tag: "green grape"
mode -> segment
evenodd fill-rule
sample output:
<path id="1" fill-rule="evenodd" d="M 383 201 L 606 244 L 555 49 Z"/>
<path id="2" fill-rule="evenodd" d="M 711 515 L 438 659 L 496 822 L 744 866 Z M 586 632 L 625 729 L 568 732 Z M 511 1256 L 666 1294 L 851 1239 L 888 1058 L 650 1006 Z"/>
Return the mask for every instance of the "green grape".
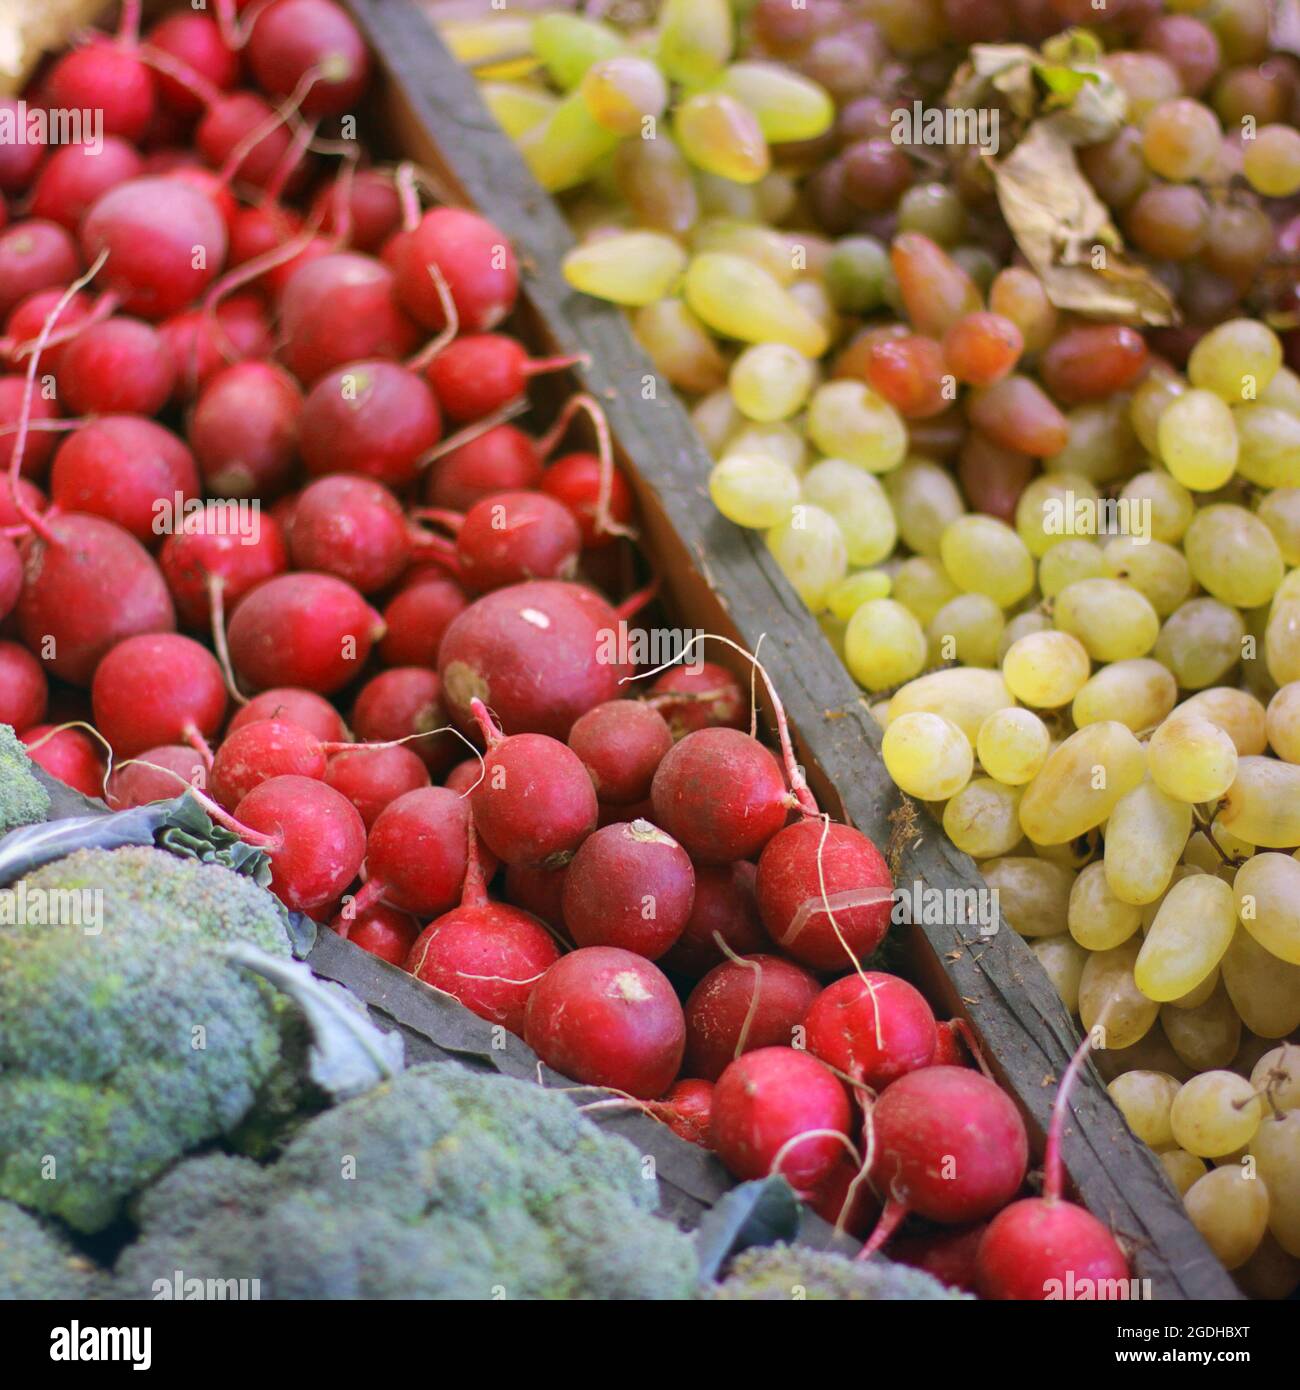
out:
<path id="1" fill-rule="evenodd" d="M 1113 663 L 1097 671 L 1075 696 L 1071 712 L 1076 728 L 1107 720 L 1116 720 L 1127 725 L 1135 733 L 1141 733 L 1158 725 L 1173 709 L 1177 701 L 1177 685 L 1167 668 L 1157 661 L 1146 658 L 1137 658 Z"/>
<path id="2" fill-rule="evenodd" d="M 997 648 L 1006 623 L 1004 613 L 993 600 L 982 594 L 961 594 L 947 603 L 932 618 L 926 630 L 933 663 L 956 660 L 967 666 L 988 667 L 997 664 Z"/>
<path id="3" fill-rule="evenodd" d="M 1290 1255 L 1300 1257 L 1300 1183 L 1296 1180 L 1300 1171 L 1300 1113 L 1291 1112 L 1279 1117 L 1265 1117 L 1251 1144 L 1251 1150 L 1256 1160 L 1258 1176 L 1257 1185 L 1267 1186 L 1269 1198 L 1268 1225 L 1271 1233 L 1281 1247 Z"/>
<path id="4" fill-rule="evenodd" d="M 1096 485 L 1105 485 L 1135 473 L 1145 457 L 1128 418 L 1126 398 L 1117 395 L 1106 400 L 1086 403 L 1068 411 L 1069 437 L 1064 447 L 1043 461 L 1048 472 L 1087 476 Z"/>
<path id="5" fill-rule="evenodd" d="M 1271 405 L 1253 403 L 1237 406 L 1233 412 L 1239 443 L 1238 471 L 1249 481 L 1263 487 L 1293 487 L 1300 484 L 1300 417 Z"/>
<path id="6" fill-rule="evenodd" d="M 1137 658 L 1146 655 L 1156 643 L 1160 632 L 1160 620 L 1149 600 L 1135 587 L 1118 579 L 1099 578 L 1077 581 L 1056 595 L 1053 616 L 1056 628 L 1077 637 L 1094 660 L 1108 662 Z"/>
<path id="7" fill-rule="evenodd" d="M 1093 542 L 1085 539 L 1065 539 L 1047 551 L 1039 562 L 1038 577 L 1039 588 L 1045 600 L 1054 598 L 1061 590 L 1082 579 L 1105 577 L 1109 572 L 1103 550 Z"/>
<path id="8" fill-rule="evenodd" d="M 845 658 L 848 669 L 861 686 L 873 692 L 889 689 L 912 680 L 925 668 L 927 653 L 927 645 L 924 630 L 911 612 L 894 599 L 872 599 L 857 608 L 849 621 L 845 636 Z"/>
<path id="9" fill-rule="evenodd" d="M 691 241 L 695 253 L 711 252 L 739 256 L 760 266 L 787 289 L 798 279 L 794 253 L 788 240 L 774 229 L 750 222 L 728 217 L 710 217 L 693 230 Z"/>
<path id="10" fill-rule="evenodd" d="M 886 767 L 895 783 L 907 794 L 928 801 L 944 801 L 957 793 L 969 782 L 973 769 L 973 751 L 969 740 L 957 725 L 938 714 L 917 711 L 891 718 L 883 734 L 881 750 Z"/>
<path id="11" fill-rule="evenodd" d="M 1090 725 L 1067 738 L 1054 750 L 1027 789 L 1020 808 L 1021 826 L 1030 840 L 1039 845 L 1058 845 L 1074 839 L 1107 820 L 1119 800 L 1142 782 L 1146 770 L 1142 746 L 1127 727 L 1113 720 Z"/>
<path id="12" fill-rule="evenodd" d="M 1227 733 L 1208 720 L 1195 715 L 1178 714 L 1164 721 L 1152 736 L 1147 746 L 1147 763 L 1153 781 L 1168 795 L 1191 805 L 1216 801 L 1234 782 L 1239 759 L 1235 745 Z"/>
<path id="13" fill-rule="evenodd" d="M 1102 837 L 1099 829 L 1094 828 L 1083 835 L 1061 845 L 1045 846 L 1025 842 L 1039 857 L 1076 872 L 1092 861 L 1101 847 Z"/>
<path id="14" fill-rule="evenodd" d="M 860 566 L 875 564 L 891 555 L 897 540 L 896 523 L 886 493 L 874 476 L 853 464 L 840 459 L 828 458 L 813 466 L 803 478 L 803 498 L 834 516 L 843 535 L 850 564 Z"/>
<path id="15" fill-rule="evenodd" d="M 882 304 L 884 287 L 890 269 L 887 249 L 876 238 L 868 236 L 850 236 L 837 241 L 826 267 L 825 279 L 833 303 L 840 312 L 848 314 L 867 314 Z"/>
<path id="16" fill-rule="evenodd" d="M 831 129 L 835 119 L 835 104 L 824 88 L 814 81 L 779 64 L 760 62 L 737 62 L 726 69 L 719 81 L 719 88 L 743 104 L 755 114 L 765 138 L 773 144 L 817 139 Z"/>
<path id="17" fill-rule="evenodd" d="M 816 370 L 814 364 L 790 347 L 775 342 L 747 347 L 733 363 L 729 378 L 729 385 L 740 411 L 750 419 L 766 423 L 789 419 L 803 407 L 814 385 Z"/>
<path id="18" fill-rule="evenodd" d="M 724 336 L 755 343 L 780 342 L 792 347 L 808 358 L 817 359 L 825 353 L 829 341 L 826 332 L 769 272 L 742 257 L 720 253 L 700 253 L 693 258 L 686 272 L 685 299 L 690 308 L 710 329 Z"/>
<path id="19" fill-rule="evenodd" d="M 962 731 L 973 746 L 984 721 L 994 712 L 1012 707 L 1014 702 L 999 672 L 977 668 L 954 668 L 928 674 L 910 682 L 892 698 L 889 708 L 890 721 L 912 712 L 940 712 Z M 896 579 L 894 592 L 897 597 L 898 587 Z"/>
<path id="20" fill-rule="evenodd" d="M 1077 1012 L 1079 984 L 1088 955 L 1068 934 L 1036 939 L 1030 942 L 1030 947 L 1070 1014 Z"/>
<path id="21" fill-rule="evenodd" d="M 1218 154 L 1222 133 L 1217 117 L 1209 108 L 1189 98 L 1180 97 L 1157 105 L 1142 125 L 1143 153 L 1149 167 L 1162 177 L 1175 182 L 1191 181 L 1208 175 Z"/>
<path id="22" fill-rule="evenodd" d="M 532 22 L 531 47 L 552 81 L 565 92 L 577 87 L 586 73 L 594 64 L 622 53 L 625 49 L 624 41 L 615 30 L 604 24 L 578 16 L 561 13 L 552 13 L 539 16 Z"/>
<path id="23" fill-rule="evenodd" d="M 848 563 L 844 538 L 834 518 L 819 507 L 799 501 L 793 508 L 791 516 L 767 532 L 766 543 L 776 562 L 807 606 L 816 614 L 825 608 L 829 593 L 846 575 Z"/>
<path id="24" fill-rule="evenodd" d="M 1280 759 L 1291 764 L 1300 764 L 1300 681 L 1293 681 L 1281 687 L 1272 698 L 1267 708 L 1266 719 L 1267 742 Z"/>
<path id="25" fill-rule="evenodd" d="M 734 524 L 751 529 L 768 529 L 789 521 L 800 498 L 801 490 L 799 478 L 785 465 L 772 459 L 750 454 L 728 454 L 712 470 L 709 480 L 710 495 L 719 512 Z"/>
<path id="26" fill-rule="evenodd" d="M 1215 491 L 1230 480 L 1237 467 L 1239 446 L 1232 410 L 1217 396 L 1205 390 L 1190 390 L 1169 404 L 1160 416 L 1157 433 L 1161 460 L 1176 480 L 1193 491 Z"/>
<path id="27" fill-rule="evenodd" d="M 1108 950 L 1093 952 L 1085 965 L 1080 983 L 1079 1016 L 1085 1030 L 1089 1032 L 1099 1026 L 1103 1028 L 1107 1050 L 1128 1047 L 1139 1041 L 1151 1030 L 1159 1014 L 1159 1005 L 1142 994 L 1135 982 L 1133 973 L 1139 947 L 1134 938 Z"/>
<path id="28" fill-rule="evenodd" d="M 731 434 L 726 443 L 726 452 L 740 452 L 767 457 L 782 463 L 801 477 L 807 465 L 807 440 L 793 422 L 774 422 L 766 424 L 742 421 L 739 428 Z"/>
<path id="29" fill-rule="evenodd" d="M 667 106 L 669 94 L 668 85 L 661 71 L 653 62 L 631 55 L 618 55 L 595 63 L 583 76 L 580 89 L 589 111 L 598 124 L 620 136 L 645 138 Z"/>
<path id="30" fill-rule="evenodd" d="M 1175 547 L 1155 540 L 1143 540 L 1137 537 L 1119 536 L 1109 541 L 1105 548 L 1103 562 L 1105 575 L 1124 580 L 1146 596 L 1160 618 L 1167 617 L 1190 596 L 1193 585 L 1191 569 L 1185 555 Z M 1055 552 L 1049 552 L 1043 563 L 1050 559 Z"/>
<path id="31" fill-rule="evenodd" d="M 1260 1057 L 1251 1072 L 1250 1081 L 1256 1092 L 1265 1094 L 1266 1113 L 1276 1114 L 1300 1109 L 1300 1048 L 1291 1043 L 1284 1043 Z"/>
<path id="32" fill-rule="evenodd" d="M 1200 690 L 1218 683 L 1240 662 L 1246 629 L 1244 620 L 1238 611 L 1212 598 L 1201 597 L 1189 600 L 1172 613 L 1162 626 L 1154 650 L 1154 656 L 1172 672 L 1182 689 Z"/>
<path id="33" fill-rule="evenodd" d="M 739 184 L 752 184 L 765 177 L 771 168 L 771 155 L 757 119 L 749 109 L 723 92 L 698 92 L 681 103 L 675 110 L 673 127 L 676 138 L 686 158 L 699 169 Z"/>
<path id="34" fill-rule="evenodd" d="M 740 223 L 757 224 L 761 222 L 760 191 L 764 180 L 742 184 L 700 169 L 695 169 L 694 178 L 700 209 L 706 217 L 725 219 Z"/>
<path id="35" fill-rule="evenodd" d="M 1284 1038 L 1300 1027 L 1300 966 L 1282 962 L 1243 929 L 1238 927 L 1221 962 L 1223 982 L 1228 995 L 1246 1027 L 1258 1037 L 1269 1039 Z M 1234 927 L 1236 919 L 1235 896 L 1232 901 Z"/>
<path id="36" fill-rule="evenodd" d="M 1278 408 L 1292 414 L 1300 414 L 1300 375 L 1285 366 L 1281 366 L 1270 383 L 1259 392 L 1258 399 L 1259 403 Z"/>
<path id="37" fill-rule="evenodd" d="M 1152 470 L 1135 475 L 1125 484 L 1120 494 L 1120 500 L 1138 508 L 1149 519 L 1152 540 L 1175 545 L 1181 540 L 1195 513 L 1195 503 L 1189 490 L 1166 472 Z"/>
<path id="38" fill-rule="evenodd" d="M 1192 350 L 1188 362 L 1188 376 L 1193 387 L 1211 391 L 1231 405 L 1258 398 L 1259 393 L 1265 391 L 1282 365 L 1283 349 L 1277 335 L 1265 324 L 1249 318 L 1238 318 L 1218 325 L 1203 336 Z"/>
<path id="39" fill-rule="evenodd" d="M 919 556 L 939 557 L 942 534 L 950 523 L 965 514 L 965 505 L 951 474 L 937 464 L 925 459 L 909 458 L 902 465 L 885 476 L 884 484 L 897 516 L 899 533 L 905 545 Z"/>
<path id="40" fill-rule="evenodd" d="M 520 82 L 486 81 L 480 84 L 479 91 L 497 123 L 511 140 L 516 140 L 548 120 L 560 106 L 560 99 L 544 89 Z"/>
<path id="41" fill-rule="evenodd" d="M 1173 1004 L 1161 1006 L 1161 1026 L 1175 1052 L 1184 1065 L 1197 1072 L 1228 1067 L 1238 1053 L 1241 1036 L 1241 1021 L 1220 983 L 1207 1001 L 1194 1007 L 1183 1007 Z"/>
<path id="42" fill-rule="evenodd" d="M 1178 1193 L 1184 1197 L 1197 1180 L 1207 1172 L 1206 1164 L 1203 1160 L 1178 1147 L 1162 1151 L 1157 1156 Z"/>
<path id="43" fill-rule="evenodd" d="M 706 395 L 726 383 L 728 367 L 712 338 L 680 299 L 669 297 L 638 309 L 633 319 L 634 334 L 650 356 L 656 369 L 675 387 L 692 395 Z"/>
<path id="44" fill-rule="evenodd" d="M 686 254 L 675 240 L 657 232 L 633 231 L 604 236 L 579 246 L 565 256 L 562 265 L 564 277 L 571 286 L 592 296 L 627 306 L 639 306 L 654 303 L 672 292 L 686 266 Z"/>
<path id="45" fill-rule="evenodd" d="M 1007 707 L 991 712 L 979 727 L 976 743 L 980 764 L 989 775 L 1004 785 L 1021 786 L 1031 781 L 1041 769 L 1050 752 L 1051 740 L 1047 726 L 1032 711 L 1017 707 Z"/>
<path id="46" fill-rule="evenodd" d="M 981 514 L 972 514 L 953 521 L 944 531 L 940 543 L 940 557 L 951 579 L 963 591 L 987 594 L 1004 608 L 1011 608 L 1032 592 L 1035 578 L 1033 558 L 1024 543 L 1012 528 L 992 517 Z"/>
<path id="47" fill-rule="evenodd" d="M 967 243 L 953 247 L 950 252 L 951 258 L 954 262 L 974 283 L 981 294 L 988 294 L 999 271 L 1000 262 L 992 253 L 982 246 Z"/>
<path id="48" fill-rule="evenodd" d="M 1201 691 L 1184 701 L 1180 708 L 1180 714 L 1197 715 L 1208 719 L 1226 732 L 1233 741 L 1239 755 L 1245 756 L 1263 753 L 1267 742 L 1267 723 L 1265 710 L 1260 701 L 1247 692 L 1229 687 L 1217 687 Z"/>
<path id="49" fill-rule="evenodd" d="M 1162 1002 L 1176 1001 L 1198 986 L 1218 966 L 1230 944 L 1236 925 L 1235 902 L 1232 887 L 1217 877 L 1202 872 L 1180 881 L 1168 891 L 1142 944 L 1135 967 L 1135 981 L 1146 997 Z M 1182 1134 L 1177 1142 L 1191 1148 Z"/>
<path id="50" fill-rule="evenodd" d="M 997 658 L 999 664 L 1014 643 L 1024 636 L 1037 632 L 1052 630 L 1051 619 L 1039 608 L 1031 608 L 1016 615 L 1009 620 L 999 642 Z"/>
<path id="51" fill-rule="evenodd" d="M 1280 960 L 1292 965 L 1300 965 L 1300 863 L 1288 855 L 1266 851 L 1249 859 L 1238 869 L 1233 886 L 1236 894 L 1238 916 L 1246 930 L 1258 944 Z M 1293 818 L 1300 812 L 1300 808 L 1293 798 L 1289 810 Z M 1226 812 L 1223 818 L 1229 829 L 1234 827 Z M 1265 761 L 1261 759 L 1243 759 L 1242 764 Z"/>
<path id="52" fill-rule="evenodd" d="M 1182 1085 L 1176 1078 L 1164 1072 L 1136 1069 L 1116 1077 L 1107 1088 L 1112 1099 L 1120 1110 L 1133 1133 L 1151 1148 L 1160 1149 L 1172 1144 L 1171 1107 Z"/>
<path id="53" fill-rule="evenodd" d="M 1029 481 L 1017 502 L 1015 514 L 1015 529 L 1032 555 L 1040 559 L 1072 535 L 1086 536 L 1096 534 L 1096 506 L 1100 497 L 1091 479 L 1081 474 L 1051 471 Z"/>
<path id="54" fill-rule="evenodd" d="M 874 599 L 887 598 L 892 590 L 890 576 L 881 569 L 864 569 L 848 575 L 833 588 L 828 597 L 828 608 L 835 618 L 846 623 L 862 604 Z"/>
<path id="55" fill-rule="evenodd" d="M 674 81 L 693 86 L 708 82 L 719 74 L 731 56 L 735 43 L 734 22 L 729 0 L 664 0 L 659 16 L 657 57 L 666 74 Z"/>
<path id="56" fill-rule="evenodd" d="M 1291 571 L 1279 586 L 1270 609 L 1265 632 L 1265 656 L 1269 674 L 1279 686 L 1300 678 L 1300 571 Z"/>
<path id="57" fill-rule="evenodd" d="M 1054 709 L 1069 703 L 1088 680 L 1091 670 L 1088 653 L 1077 639 L 1063 632 L 1051 631 L 1028 635 L 1020 639 L 1010 648 L 1002 662 L 1003 678 L 1012 694 L 1020 702 L 1033 708 Z"/>
<path id="58" fill-rule="evenodd" d="M 1120 900 L 1140 907 L 1156 902 L 1168 890 L 1192 826 L 1192 807 L 1174 799 L 1148 779 L 1122 797 L 1111 812 L 1107 829 L 1103 866 L 1110 891 Z"/>
<path id="59" fill-rule="evenodd" d="M 1261 1104 L 1248 1080 L 1227 1070 L 1212 1070 L 1191 1079 L 1182 1086 L 1172 1105 L 1170 1118 L 1175 1142 L 1189 1152 L 1205 1158 L 1213 1158 L 1231 1153 L 1250 1143 L 1262 1120 Z M 1200 874 L 1191 883 L 1202 880 L 1208 883 L 1218 882 Z"/>
<path id="60" fill-rule="evenodd" d="M 1271 532 L 1286 565 L 1292 567 L 1300 565 L 1300 487 L 1283 487 L 1271 490 L 1262 497 L 1257 506 L 1257 514 Z"/>
<path id="61" fill-rule="evenodd" d="M 1219 968 L 1217 967 L 1206 976 L 1202 982 L 1176 1000 L 1169 1001 L 1169 1008 L 1183 1010 L 1194 1010 L 1207 1003 L 1219 988 L 1221 981 Z"/>
<path id="62" fill-rule="evenodd" d="M 1188 1217 L 1225 1268 L 1233 1271 L 1244 1265 L 1259 1247 L 1267 1231 L 1270 1199 L 1267 1187 L 1258 1177 L 1251 1179 L 1240 1166 L 1235 1164 L 1213 1169 L 1197 1180 L 1183 1195 Z"/>
<path id="63" fill-rule="evenodd" d="M 974 779 L 948 801 L 942 819 L 943 829 L 956 848 L 978 860 L 1007 854 L 1019 843 L 1021 836 L 1018 820 L 1019 789 L 1003 785 L 989 777 Z"/>
<path id="64" fill-rule="evenodd" d="M 1187 391 L 1188 385 L 1184 379 L 1170 371 L 1153 368 L 1145 379 L 1135 388 L 1129 404 L 1130 421 L 1141 446 L 1151 455 L 1159 455 L 1158 421 L 1165 408 L 1175 399 Z"/>
<path id="65" fill-rule="evenodd" d="M 587 181 L 601 160 L 611 154 L 620 138 L 593 118 L 581 93 L 575 92 L 560 103 L 548 118 L 525 131 L 518 141 L 520 151 L 534 176 L 547 192 L 556 193 L 575 187 Z"/>
<path id="66" fill-rule="evenodd" d="M 1067 932 L 1068 907 L 1075 876 L 1069 869 L 1046 860 L 1028 856 L 1008 856 L 985 861 L 978 866 L 986 885 L 997 893 L 999 916 L 1013 927 L 1019 935 L 1031 938 L 1054 937 Z"/>
<path id="67" fill-rule="evenodd" d="M 863 383 L 849 380 L 838 380 L 823 384 L 814 392 L 808 409 L 808 433 L 814 444 L 825 456 L 842 458 L 873 473 L 885 473 L 899 465 L 907 452 L 907 432 L 903 420 L 894 407 Z"/>
<path id="68" fill-rule="evenodd" d="M 724 388 L 711 392 L 695 405 L 691 413 L 692 424 L 713 456 L 719 456 L 743 421 L 729 390 Z"/>
<path id="69" fill-rule="evenodd" d="M 902 232 L 921 232 L 942 247 L 950 247 L 962 239 L 966 231 L 967 221 L 965 206 L 957 192 L 941 181 L 914 185 L 904 192 L 898 204 L 898 230 Z"/>
<path id="70" fill-rule="evenodd" d="M 654 140 L 624 140 L 614 152 L 611 171 L 612 180 L 619 196 L 626 204 L 635 222 L 644 228 L 683 237 L 698 221 L 700 210 L 695 180 L 691 167 L 673 139 L 662 131 Z"/>
<path id="71" fill-rule="evenodd" d="M 1193 578 L 1214 597 L 1227 604 L 1240 608 L 1253 608 L 1269 602 L 1283 579 L 1284 565 L 1281 554 L 1270 530 L 1254 513 L 1236 505 L 1218 504 L 1201 509 L 1189 527 L 1184 540 L 1184 548 Z"/>
<path id="72" fill-rule="evenodd" d="M 1243 169 L 1246 179 L 1256 191 L 1268 197 L 1283 198 L 1300 192 L 1300 133 L 1288 125 L 1270 124 L 1259 129 L 1252 140 L 1243 143 Z"/>
<path id="73" fill-rule="evenodd" d="M 791 296 L 825 332 L 829 341 L 834 341 L 841 336 L 841 322 L 823 282 L 813 278 L 801 278 L 791 286 L 789 292 Z"/>
<path id="74" fill-rule="evenodd" d="M 936 560 L 926 556 L 914 556 L 902 562 L 893 578 L 893 597 L 909 609 L 923 625 L 927 625 L 942 607 L 960 592 L 948 576 L 942 565 Z"/>
<path id="75" fill-rule="evenodd" d="M 1104 864 L 1096 861 L 1083 868 L 1074 882 L 1069 902 L 1068 921 L 1071 937 L 1086 950 L 1110 950 L 1126 941 L 1139 930 L 1141 915 L 1139 908 L 1118 898 L 1109 887 Z"/>

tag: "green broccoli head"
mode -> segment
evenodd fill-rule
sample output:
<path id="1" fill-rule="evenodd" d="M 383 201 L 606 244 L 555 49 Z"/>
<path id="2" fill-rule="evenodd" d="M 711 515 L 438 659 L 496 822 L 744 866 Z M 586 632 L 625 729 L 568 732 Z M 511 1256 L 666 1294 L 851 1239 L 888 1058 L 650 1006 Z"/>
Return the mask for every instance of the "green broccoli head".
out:
<path id="1" fill-rule="evenodd" d="M 124 1200 L 188 1150 L 234 1129 L 249 1111 L 281 1058 L 282 1021 L 292 1008 L 272 987 L 223 957 L 221 947 L 240 940 L 285 958 L 291 954 L 290 937 L 275 900 L 245 877 L 148 847 L 81 852 L 46 866 L 0 894 L 0 1137 L 0 1196 L 58 1217 L 87 1233 L 111 1223 Z"/>
<path id="2" fill-rule="evenodd" d="M 809 1247 L 778 1245 L 747 1250 L 732 1262 L 726 1280 L 703 1291 L 703 1298 L 715 1300 L 776 1301 L 819 1300 L 894 1301 L 965 1299 L 971 1296 L 945 1286 L 925 1272 L 877 1258 L 865 1263 Z"/>
<path id="3" fill-rule="evenodd" d="M 11 726 L 0 723 L 0 836 L 18 827 L 43 821 L 50 811 L 50 797 L 33 772 L 33 764 Z"/>
<path id="4" fill-rule="evenodd" d="M 103 1290 L 103 1276 L 93 1263 L 72 1249 L 63 1237 L 41 1220 L 12 1203 L 0 1200 L 0 1301 L 27 1300 L 84 1300 Z"/>
<path id="5" fill-rule="evenodd" d="M 260 1169 L 245 1160 L 192 1159 L 164 1177 L 138 1205 L 143 1234 L 118 1261 L 116 1289 L 123 1297 L 146 1298 L 153 1281 L 181 1268 L 187 1277 L 260 1280 L 261 1297 L 285 1299 L 417 1298 L 506 1299 L 581 1298 L 641 1299 L 689 1297 L 698 1273 L 691 1241 L 656 1215 L 657 1184 L 643 1173 L 641 1156 L 625 1140 L 602 1133 L 564 1097 L 529 1084 L 440 1064 L 424 1064 L 308 1122 L 274 1164 Z"/>

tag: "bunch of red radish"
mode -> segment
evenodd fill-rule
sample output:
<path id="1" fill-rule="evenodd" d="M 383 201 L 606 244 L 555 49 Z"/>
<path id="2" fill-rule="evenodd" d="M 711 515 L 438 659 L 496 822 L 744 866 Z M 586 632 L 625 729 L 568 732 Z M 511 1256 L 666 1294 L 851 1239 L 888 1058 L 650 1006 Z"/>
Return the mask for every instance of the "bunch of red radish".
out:
<path id="1" fill-rule="evenodd" d="M 104 110 L 104 149 L 0 146 L 0 322 L 0 429 L 13 441 L 0 506 L 0 711 L 48 771 L 93 796 L 105 789 L 101 743 L 114 754 L 106 796 L 119 809 L 173 796 L 188 784 L 216 818 L 269 851 L 278 896 L 526 1040 L 544 1061 L 579 1084 L 610 1089 L 716 1153 L 742 1179 L 782 1172 L 820 1213 L 880 1247 L 909 1210 L 931 1223 L 896 1252 L 987 1296 L 1041 1297 L 1048 1278 L 1124 1278 L 1128 1266 L 1106 1229 L 1062 1196 L 1057 1125 L 1044 1197 L 1021 1200 L 1029 1149 L 1019 1113 L 905 980 L 862 968 L 890 925 L 892 879 L 874 843 L 820 812 L 797 765 L 775 690 L 779 758 L 753 735 L 741 685 L 714 663 L 672 667 L 635 699 L 634 669 L 608 653 L 647 595 L 611 605 L 596 586 L 618 575 L 634 506 L 596 403 L 578 396 L 540 439 L 513 425 L 531 375 L 573 363 L 531 358 L 501 327 L 516 303 L 519 269 L 504 235 L 473 212 L 421 204 L 417 172 L 364 166 L 346 125 L 368 86 L 369 54 L 347 15 L 330 0 L 221 1 L 214 14 L 175 12 L 140 37 L 138 5 L 126 4 L 117 34 L 93 36 L 40 74 L 28 104 Z M 580 410 L 592 416 L 599 449 L 551 459 Z"/>

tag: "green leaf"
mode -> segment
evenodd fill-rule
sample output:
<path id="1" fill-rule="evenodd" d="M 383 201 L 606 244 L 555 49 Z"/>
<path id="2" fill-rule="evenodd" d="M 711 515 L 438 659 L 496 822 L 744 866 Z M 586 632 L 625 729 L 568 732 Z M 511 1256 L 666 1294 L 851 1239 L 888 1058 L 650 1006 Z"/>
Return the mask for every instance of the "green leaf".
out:
<path id="1" fill-rule="evenodd" d="M 83 849 L 114 849 L 129 846 L 153 845 L 156 832 L 165 823 L 171 803 L 154 803 L 120 812 L 72 817 L 19 828 L 0 840 L 0 885 L 10 884 L 43 866 Z"/>
<path id="2" fill-rule="evenodd" d="M 702 1218 L 695 1235 L 701 1282 L 712 1283 L 728 1261 L 748 1248 L 792 1241 L 798 1236 L 803 1211 L 789 1183 L 783 1176 L 773 1175 L 768 1178 L 739 1184 L 719 1200 Z"/>

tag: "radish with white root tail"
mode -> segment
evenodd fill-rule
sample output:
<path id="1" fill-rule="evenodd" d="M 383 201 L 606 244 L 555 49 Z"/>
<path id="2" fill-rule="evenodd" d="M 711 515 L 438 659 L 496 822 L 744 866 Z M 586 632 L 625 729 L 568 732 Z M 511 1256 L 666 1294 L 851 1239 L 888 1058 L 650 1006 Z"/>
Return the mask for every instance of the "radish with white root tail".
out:
<path id="1" fill-rule="evenodd" d="M 818 980 L 808 971 L 790 961 L 767 953 L 730 958 L 707 973 L 690 993 L 685 1008 L 687 1027 L 687 1070 L 690 1075 L 716 1081 L 731 1062 L 744 1053 L 774 1046 L 790 1046 L 820 990 Z"/>
<path id="2" fill-rule="evenodd" d="M 878 971 L 847 975 L 820 992 L 803 1018 L 807 1048 L 813 1055 L 857 1083 L 878 1092 L 904 1074 L 932 1064 L 937 1042 L 937 1026 L 930 1005 L 913 986 L 896 976 Z"/>

